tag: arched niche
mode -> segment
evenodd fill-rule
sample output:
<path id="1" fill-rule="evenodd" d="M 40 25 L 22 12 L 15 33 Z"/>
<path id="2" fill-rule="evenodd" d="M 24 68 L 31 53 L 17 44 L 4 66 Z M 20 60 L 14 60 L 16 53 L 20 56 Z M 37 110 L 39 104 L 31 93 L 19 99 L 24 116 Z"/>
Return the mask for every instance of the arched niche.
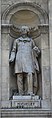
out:
<path id="1" fill-rule="evenodd" d="M 5 24 L 10 23 L 11 16 L 18 11 L 22 10 L 26 10 L 24 9 L 29 10 L 37 14 L 40 20 L 41 24 L 45 24 L 48 23 L 48 17 L 46 11 L 41 8 L 41 6 L 34 2 L 35 3 L 29 2 L 25 2 L 21 3 L 17 3 L 10 6 L 6 9 L 2 15 L 2 22 L 3 24 L 7 23 Z"/>
<path id="2" fill-rule="evenodd" d="M 41 25 L 46 24 L 48 23 L 48 19 L 47 14 L 41 7 L 42 6 L 40 6 L 35 3 L 27 2 L 23 2 L 25 3 L 17 3 L 10 6 L 5 10 L 2 16 L 2 22 L 4 25 L 2 26 L 6 25 L 7 29 L 9 27 L 5 24 L 8 24 L 9 26 L 10 28 L 10 25 L 9 24 L 13 24 L 17 25 L 15 24 L 20 25 L 20 23 L 25 24 L 29 26 L 31 25 L 32 27 L 35 26 L 36 26 L 37 28 L 38 24 L 43 24 Z M 41 43 L 41 39 L 40 41 L 41 37 L 40 36 L 36 39 L 34 40 L 37 42 L 37 46 L 38 44 L 41 49 L 41 45 L 43 46 L 43 44 L 42 44 Z M 9 43 L 10 41 L 9 45 L 10 43 L 9 48 L 11 47 L 11 42 L 15 39 L 11 37 L 9 37 Z M 13 78 L 13 83 L 12 83 L 12 79 L 10 82 L 13 84 L 12 85 L 11 84 L 12 88 L 14 84 L 15 87 L 14 83 L 14 79 Z M 28 17 L 27 19 L 27 15 L 28 13 Z M 10 90 L 10 86 L 9 84 L 9 88 Z M 23 16 L 25 15 L 25 17 Z M 15 23 L 14 21 L 15 19 Z M 30 19 L 30 23 L 29 21 Z M 24 20 L 23 18 L 24 17 Z M 5 28 L 4 29 L 5 31 Z M 42 91 L 42 88 L 41 89 Z"/>
<path id="3" fill-rule="evenodd" d="M 26 9 L 22 10 L 20 10 L 16 12 L 13 14 L 12 15 L 10 20 L 10 24 L 11 24 L 17 27 L 21 27 L 25 25 L 29 27 L 29 28 L 33 28 L 33 27 L 37 28 L 38 26 L 39 23 L 40 25 L 40 20 L 38 15 L 34 12 L 30 10 Z M 10 28 L 10 41 L 9 39 L 10 43 L 8 44 L 10 44 L 9 48 L 10 46 L 10 50 L 12 46 L 10 45 L 12 45 L 14 40 L 18 37 L 17 30 L 16 31 L 12 31 L 14 30 Z M 13 87 L 13 90 L 15 88 L 14 84 L 16 84 L 16 78 L 14 75 L 13 77 L 11 73 L 10 75 L 10 91 Z M 41 43 L 39 35 L 40 35 L 40 32 L 39 34 L 37 30 L 35 36 L 37 39 L 38 41 L 36 41 L 35 41 L 39 47 L 40 49 L 41 47 L 40 48 L 41 44 Z M 41 89 L 40 85 L 41 86 L 40 84 L 42 83 L 39 81 L 38 85 L 39 83 L 39 85 L 37 89 L 39 89 L 36 91 L 38 91 L 37 95 L 38 93 L 40 97 L 42 92 Z M 39 77 L 38 81 L 41 77 L 40 78 L 41 74 L 42 73 L 40 73 L 38 79 Z M 10 66 L 10 73 L 12 70 L 12 69 Z M 38 61 L 41 63 L 40 61 L 41 59 Z M 12 82 L 12 78 L 14 78 L 13 80 Z M 39 40 L 38 39 L 37 36 L 38 38 L 39 36 Z M 34 41 L 34 38 L 33 39 Z M 42 80 L 41 79 L 41 81 L 42 81 Z M 37 82 L 36 83 L 37 85 Z M 13 84 L 12 85 L 12 83 L 13 83 Z"/>
<path id="4" fill-rule="evenodd" d="M 26 10 L 20 10 L 16 12 L 11 16 L 10 23 L 16 26 L 16 24 L 19 28 L 20 27 L 24 25 L 26 25 L 30 27 L 35 27 L 33 26 L 37 27 L 40 22 L 40 20 L 37 14 L 30 10 L 24 9 Z"/>

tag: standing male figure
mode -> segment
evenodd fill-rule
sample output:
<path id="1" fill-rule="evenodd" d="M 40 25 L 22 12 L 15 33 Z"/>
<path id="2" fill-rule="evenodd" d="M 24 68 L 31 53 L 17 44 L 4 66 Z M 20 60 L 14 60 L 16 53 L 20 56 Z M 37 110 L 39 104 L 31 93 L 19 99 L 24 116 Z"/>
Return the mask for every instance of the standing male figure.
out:
<path id="1" fill-rule="evenodd" d="M 39 68 L 37 60 L 36 59 L 36 63 L 35 61 L 32 53 L 34 49 L 35 52 L 37 52 L 37 54 L 41 52 L 40 51 L 36 45 L 35 45 L 33 40 L 31 38 L 30 39 L 28 35 L 29 29 L 27 26 L 22 26 L 21 31 L 21 36 L 18 37 L 20 38 L 15 39 L 11 53 L 10 57 L 9 62 L 13 62 L 15 58 L 15 73 L 17 76 L 17 83 L 19 94 L 19 95 L 23 95 L 24 91 L 23 88 L 24 90 L 24 80 L 26 84 L 27 82 L 27 86 L 25 88 L 26 93 L 29 94 L 33 94 L 33 75 L 37 69 L 39 72 Z M 26 76 L 26 80 L 24 76 L 24 74 Z"/>

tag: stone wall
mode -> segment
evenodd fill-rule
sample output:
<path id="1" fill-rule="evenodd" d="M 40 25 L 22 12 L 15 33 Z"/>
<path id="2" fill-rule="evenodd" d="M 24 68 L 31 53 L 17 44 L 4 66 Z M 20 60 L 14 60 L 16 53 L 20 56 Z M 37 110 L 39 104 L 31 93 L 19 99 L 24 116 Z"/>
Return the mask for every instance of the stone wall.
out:
<path id="1" fill-rule="evenodd" d="M 2 107 L 1 114 L 1 118 L 5 117 L 3 118 L 10 117 L 8 118 L 15 117 L 13 118 L 19 117 L 19 118 L 23 117 L 28 117 L 32 118 L 33 117 L 38 118 L 36 117 L 41 118 L 39 117 L 44 118 L 51 118 L 52 116 L 52 93 L 51 95 L 52 91 L 52 0 L 2 0 L 2 1 L 0 0 L 0 71 L 1 69 L 0 74 L 0 106 Z M 37 44 L 41 49 L 41 71 L 42 75 L 41 73 L 42 79 L 40 84 L 41 88 L 40 86 L 40 91 L 37 93 L 42 96 L 42 100 L 41 105 L 42 105 L 42 109 L 38 110 L 31 110 L 33 111 L 29 110 L 28 111 L 26 110 L 21 110 L 21 113 L 20 110 L 16 109 L 15 110 L 13 109 L 3 109 L 3 107 L 7 108 L 6 107 L 10 108 L 11 104 L 10 99 L 9 101 L 10 95 L 10 88 L 14 86 L 15 87 L 16 80 L 14 84 L 14 76 L 13 78 L 13 82 L 12 79 L 10 77 L 9 60 L 8 62 L 9 57 L 10 43 L 10 39 L 11 37 L 9 36 L 10 30 L 10 26 L 12 22 L 10 22 L 10 19 L 12 15 L 16 9 L 15 8 L 10 11 L 10 8 L 9 10 L 7 9 L 11 7 L 12 6 L 13 6 L 18 3 L 22 3 L 25 2 L 29 2 L 29 4 L 34 2 L 38 6 L 40 7 L 36 7 L 42 9 L 38 11 L 42 12 L 41 13 L 41 14 L 37 11 L 36 11 L 39 16 L 40 14 L 41 24 L 39 21 L 38 27 L 41 33 L 40 37 L 36 39 L 35 40 Z M 2 17 L 2 31 L 1 28 L 1 15 Z M 6 13 L 4 16 L 3 13 Z M 31 9 L 30 7 L 29 7 L 28 5 L 29 9 Z M 6 12 L 3 11 L 7 10 L 6 11 Z M 6 14 L 6 19 L 5 17 Z M 48 21 L 49 18 L 49 23 Z M 33 9 L 35 8 L 31 8 Z M 43 15 L 42 13 L 43 11 Z M 24 115 L 25 113 L 25 116 Z"/>
<path id="2" fill-rule="evenodd" d="M 2 116 L 1 114 L 2 118 L 4 118 L 2 117 L 7 118 L 5 117 L 12 118 L 10 117 L 14 118 L 18 117 L 16 118 L 24 118 L 22 117 L 27 118 L 27 117 L 30 118 L 41 118 L 39 117 L 44 118 L 52 118 L 52 111 L 46 110 L 39 110 L 41 109 L 36 110 L 30 109 L 31 110 L 27 109 L 26 110 L 24 109 L 25 110 L 21 109 L 23 110 L 19 109 L 18 110 L 16 109 L 11 109 L 13 110 L 9 109 L 8 110 L 6 109 L 4 110 L 3 108 L 2 112 Z"/>
<path id="3" fill-rule="evenodd" d="M 38 1 L 35 1 L 34 3 L 35 8 L 33 8 L 33 0 L 31 3 L 29 0 L 26 6 L 23 2 L 25 1 L 21 2 L 22 3 L 23 4 L 17 4 L 20 3 L 20 1 L 18 1 L 18 2 L 14 4 L 14 3 L 9 6 L 7 10 L 5 10 L 5 11 L 2 15 L 2 23 L 5 23 L 2 25 L 2 100 L 8 100 L 10 97 L 9 98 L 10 94 L 9 96 L 10 92 L 9 93 L 10 89 L 11 88 L 16 85 L 14 85 L 14 80 L 13 78 L 13 82 L 11 78 L 13 77 L 10 78 L 9 71 L 10 71 L 9 68 L 9 63 L 8 61 L 9 57 L 9 53 L 11 41 L 11 37 L 9 37 L 9 33 L 10 33 L 9 29 L 10 25 L 9 27 L 6 23 L 10 23 L 10 24 L 14 22 L 13 19 L 15 17 L 12 17 L 12 13 L 13 15 L 16 11 L 17 9 L 17 11 L 23 9 L 31 10 L 37 14 L 37 17 L 35 14 L 34 17 L 36 17 L 37 21 L 36 19 L 37 22 L 34 22 L 37 26 L 41 23 L 44 25 L 44 23 L 48 23 L 47 20 L 48 22 L 47 14 L 43 9 L 42 11 L 42 6 L 39 5 L 41 4 L 35 3 L 36 2 Z M 47 58 L 47 55 L 49 59 L 49 54 L 48 49 L 49 51 L 48 47 L 49 49 L 48 38 L 48 30 L 47 33 L 45 33 L 46 31 L 45 32 L 43 31 L 40 37 L 39 36 L 39 40 L 38 37 L 36 42 L 41 50 L 41 62 L 42 68 L 40 69 L 44 70 L 44 67 L 48 68 L 47 67 L 47 65 L 49 69 L 49 65 L 48 62 L 49 64 L 49 60 L 48 58 L 46 63 L 46 59 L 44 57 L 44 53 Z M 43 76 L 45 72 L 46 71 L 42 71 L 43 73 L 42 72 L 42 80 L 44 81 L 47 77 Z M 31 17 L 31 22 L 29 21 L 30 26 L 33 19 Z M 42 29 L 40 28 L 39 30 L 42 30 L 43 28 L 45 26 L 39 26 L 42 27 Z M 50 91 L 50 82 L 49 84 L 49 91 Z M 49 94 L 47 96 L 49 100 Z M 34 25 L 32 22 L 32 26 Z M 45 42 L 45 38 L 46 36 L 46 40 Z M 3 71 L 4 71 L 6 72 L 3 73 Z M 46 92 L 44 95 L 44 97 L 46 93 L 47 94 Z M 27 20 L 26 24 L 28 22 Z M 45 88 L 43 85 L 44 89 L 45 89 Z M 42 3 L 43 5 L 43 0 Z M 8 13 L 9 10 L 9 15 Z M 5 61 L 6 58 L 6 63 Z M 42 90 L 44 91 L 43 88 Z M 38 10 L 39 8 L 39 12 Z M 43 15 L 44 13 L 44 17 Z M 47 50 L 47 54 L 46 52 Z M 5 75 L 5 79 L 4 77 Z M 49 92 L 47 92 L 49 93 L 51 92 Z M 15 7 L 16 6 L 18 7 Z M 19 19 L 18 20 L 19 22 Z M 44 29 L 45 31 L 45 28 Z M 49 75 L 48 77 L 49 78 Z M 44 77 L 44 80 L 43 78 Z"/>
<path id="4" fill-rule="evenodd" d="M 50 75 L 51 87 L 51 94 L 52 92 L 52 6 L 51 8 L 52 4 L 52 1 L 50 0 L 49 3 L 49 38 L 50 50 Z M 52 108 L 52 93 L 51 95 L 51 110 Z"/>
<path id="5" fill-rule="evenodd" d="M 48 12 L 48 8 L 47 3 L 48 5 L 48 0 L 43 0 L 45 1 L 41 0 L 8 0 L 10 1 L 6 0 L 2 0 L 1 4 L 2 2 L 2 14 L 3 12 L 9 5 L 19 2 L 17 3 L 22 2 L 37 2 L 35 3 L 40 4 L 40 6 Z"/>

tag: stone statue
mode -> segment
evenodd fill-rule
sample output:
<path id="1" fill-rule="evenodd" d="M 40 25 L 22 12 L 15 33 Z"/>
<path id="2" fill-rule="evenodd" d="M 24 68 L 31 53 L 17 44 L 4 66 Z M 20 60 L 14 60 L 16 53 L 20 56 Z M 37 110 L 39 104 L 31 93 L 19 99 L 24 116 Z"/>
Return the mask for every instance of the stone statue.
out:
<path id="1" fill-rule="evenodd" d="M 15 73 L 17 76 L 17 83 L 19 94 L 20 95 L 27 94 L 31 94 L 29 95 L 33 94 L 33 73 L 34 75 L 35 71 L 39 71 L 39 67 L 38 62 L 36 58 L 39 54 L 40 52 L 39 48 L 37 47 L 31 37 L 30 39 L 28 35 L 29 29 L 27 26 L 22 26 L 21 31 L 21 36 L 20 34 L 19 38 L 15 39 L 12 50 L 11 49 L 11 54 L 9 60 L 10 63 L 14 62 L 15 59 Z"/>

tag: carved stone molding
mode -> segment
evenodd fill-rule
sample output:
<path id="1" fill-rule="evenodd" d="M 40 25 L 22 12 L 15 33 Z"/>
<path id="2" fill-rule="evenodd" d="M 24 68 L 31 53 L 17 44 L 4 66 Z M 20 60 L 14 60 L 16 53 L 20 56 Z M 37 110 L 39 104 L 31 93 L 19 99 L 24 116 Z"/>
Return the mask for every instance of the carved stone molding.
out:
<path id="1" fill-rule="evenodd" d="M 49 25 L 47 24 L 39 24 L 35 30 L 34 31 L 33 33 L 32 31 L 32 38 L 34 39 L 38 37 L 42 34 L 46 34 L 47 33 L 48 35 L 49 31 Z M 2 25 L 2 29 L 5 29 L 4 31 L 8 29 L 10 31 L 8 32 L 11 37 L 16 38 L 18 37 L 18 33 L 16 29 L 12 27 L 14 26 L 11 24 L 2 24 L 1 27 Z M 10 30 L 10 28 L 11 28 L 11 29 Z M 2 31 L 3 31 L 3 30 L 2 30 Z"/>
<path id="2" fill-rule="evenodd" d="M 10 27 L 12 27 L 12 24 L 3 24 L 2 23 L 1 28 L 2 33 L 6 33 L 9 34 L 10 32 Z"/>
<path id="3" fill-rule="evenodd" d="M 14 109 L 16 110 L 12 109 L 3 109 L 1 110 L 2 116 L 2 117 L 5 116 L 6 117 L 10 117 L 8 118 L 13 117 L 20 117 L 18 118 L 22 117 L 21 118 L 25 117 L 23 118 L 27 117 L 31 118 L 29 117 L 34 117 L 37 118 L 35 117 L 41 118 L 39 117 L 44 118 L 46 117 L 51 118 L 52 116 L 52 110 L 48 110 L 34 109 L 35 110 L 31 109 L 23 109 L 25 110 L 21 109 L 23 110 L 19 109 Z"/>
<path id="4" fill-rule="evenodd" d="M 25 2 L 21 3 L 16 3 L 8 7 L 4 12 L 2 16 L 2 23 L 9 23 L 10 21 L 11 16 L 16 12 L 20 10 L 29 10 L 37 14 L 40 20 L 41 25 L 42 24 L 45 23 L 45 25 L 48 21 L 48 17 L 46 11 L 42 9 L 40 5 L 34 2 L 35 3 L 29 2 Z"/>
<path id="5" fill-rule="evenodd" d="M 47 24 L 43 24 L 41 25 L 42 24 L 38 25 L 38 28 L 41 34 L 44 34 L 49 33 L 49 25 Z"/>
<path id="6" fill-rule="evenodd" d="M 17 38 L 19 34 L 18 35 L 17 29 L 13 28 L 13 25 L 11 24 L 3 24 L 1 25 L 2 31 L 2 33 L 6 31 L 8 31 L 9 35 L 12 37 L 16 39 Z M 31 32 L 31 37 L 34 39 L 40 36 L 41 32 L 40 34 L 40 31 L 38 27 L 34 29 L 35 30 Z"/>

